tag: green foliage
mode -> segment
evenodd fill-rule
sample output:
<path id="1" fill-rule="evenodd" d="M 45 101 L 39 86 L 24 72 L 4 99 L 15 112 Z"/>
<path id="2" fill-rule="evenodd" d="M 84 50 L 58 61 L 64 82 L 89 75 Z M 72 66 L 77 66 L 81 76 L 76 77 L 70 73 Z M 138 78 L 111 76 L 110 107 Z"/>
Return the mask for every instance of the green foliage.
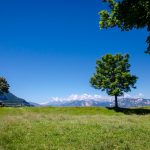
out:
<path id="1" fill-rule="evenodd" d="M 148 33 L 150 30 L 150 1 L 148 0 L 122 0 L 118 1 L 112 0 L 103 0 L 103 2 L 107 2 L 109 6 L 109 11 L 107 10 L 103 10 L 99 12 L 100 16 L 100 28 L 111 28 L 116 26 L 120 28 L 122 31 L 124 30 L 128 31 L 133 29 L 134 28 L 139 29 L 143 28 L 147 28 Z M 147 51 L 145 52 L 150 54 L 150 35 L 149 35 L 146 41 L 148 45 Z"/>
<path id="2" fill-rule="evenodd" d="M 0 78 L 0 94 L 3 94 L 4 92 L 7 93 L 9 92 L 9 85 L 6 80 L 5 78 L 1 77 Z"/>
<path id="3" fill-rule="evenodd" d="M 131 88 L 135 88 L 134 84 L 135 85 L 137 78 L 136 76 L 130 74 L 130 69 L 129 71 L 130 65 L 128 62 L 129 56 L 127 53 L 124 57 L 120 54 L 113 55 L 109 54 L 108 54 L 104 56 L 103 56 L 101 60 L 97 60 L 96 64 L 97 64 L 96 68 L 96 72 L 91 79 L 90 82 L 93 87 L 97 89 L 101 89 L 102 91 L 106 91 L 108 95 L 115 96 L 121 96 L 125 92 L 131 91 Z"/>
<path id="4" fill-rule="evenodd" d="M 48 107 L 40 108 L 0 108 L 0 150 L 65 150 L 150 150 L 150 115 L 143 115 L 139 116 L 135 115 L 125 115 L 121 113 L 117 113 L 112 110 L 109 110 L 105 108 L 90 107 L 86 108 L 74 108 Z"/>

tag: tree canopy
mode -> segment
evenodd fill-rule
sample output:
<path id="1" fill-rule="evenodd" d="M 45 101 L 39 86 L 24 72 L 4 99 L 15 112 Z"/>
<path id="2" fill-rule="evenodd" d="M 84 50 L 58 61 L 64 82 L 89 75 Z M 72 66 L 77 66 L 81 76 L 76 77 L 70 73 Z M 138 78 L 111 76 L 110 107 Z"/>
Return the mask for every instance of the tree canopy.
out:
<path id="1" fill-rule="evenodd" d="M 9 92 L 9 87 L 10 87 L 8 83 L 5 78 L 1 77 L 0 78 L 0 94 L 7 93 Z"/>
<path id="2" fill-rule="evenodd" d="M 129 68 L 130 68 L 130 64 L 128 63 L 129 59 L 129 55 L 127 54 L 123 56 L 124 55 L 118 54 L 114 55 L 108 54 L 104 56 L 101 59 L 96 61 L 97 66 L 96 67 L 96 71 L 90 80 L 91 85 L 95 88 L 97 89 L 101 89 L 102 91 L 106 91 L 107 94 L 113 96 L 115 96 L 115 106 L 118 107 L 117 98 L 117 97 L 122 95 L 125 93 L 123 92 L 127 92 L 131 91 L 131 88 L 136 88 L 135 85 L 137 78 L 135 75 L 131 75 Z"/>
<path id="3" fill-rule="evenodd" d="M 104 0 L 102 1 L 108 3 L 109 9 L 110 10 L 102 10 L 99 12 L 100 16 L 100 22 L 99 22 L 101 30 L 103 28 L 111 28 L 116 26 L 120 28 L 123 32 L 125 30 L 127 31 L 131 30 L 134 28 L 139 29 L 146 28 L 149 34 L 150 31 L 150 0 Z M 145 52 L 149 54 L 150 54 L 150 35 L 149 35 L 146 41 L 148 45 L 147 49 Z"/>

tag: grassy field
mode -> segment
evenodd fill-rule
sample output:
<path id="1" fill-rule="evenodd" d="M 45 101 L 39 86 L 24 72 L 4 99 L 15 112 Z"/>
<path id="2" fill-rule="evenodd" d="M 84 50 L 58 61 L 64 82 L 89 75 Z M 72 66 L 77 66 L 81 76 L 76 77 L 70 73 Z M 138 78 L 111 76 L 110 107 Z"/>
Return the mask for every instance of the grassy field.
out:
<path id="1" fill-rule="evenodd" d="M 125 110 L 124 113 L 114 111 L 110 109 L 93 107 L 79 108 L 75 107 L 69 108 L 47 107 L 39 108 L 37 107 L 33 108 L 0 108 L 0 150 L 150 150 L 150 112 L 150 108 L 143 109 L 148 113 L 144 115 L 143 110 L 141 111 L 131 111 L 131 115 L 123 114 L 126 113 L 130 113 L 130 111 Z M 138 116 L 136 112 L 140 112 L 142 114 Z"/>

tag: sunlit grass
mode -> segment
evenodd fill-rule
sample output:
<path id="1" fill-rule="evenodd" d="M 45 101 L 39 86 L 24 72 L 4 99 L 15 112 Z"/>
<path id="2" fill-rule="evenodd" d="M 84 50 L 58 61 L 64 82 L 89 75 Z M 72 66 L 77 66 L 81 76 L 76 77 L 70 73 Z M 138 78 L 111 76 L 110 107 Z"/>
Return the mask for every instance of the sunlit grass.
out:
<path id="1" fill-rule="evenodd" d="M 113 110 L 109 110 L 104 108 L 91 107 L 83 108 L 69 107 L 63 108 L 57 107 L 33 108 L 29 108 L 0 108 L 0 150 L 62 150 L 66 149 L 67 150 L 95 150 L 118 150 L 150 150 L 150 114 L 146 115 L 125 115 L 122 113 L 118 113 Z"/>

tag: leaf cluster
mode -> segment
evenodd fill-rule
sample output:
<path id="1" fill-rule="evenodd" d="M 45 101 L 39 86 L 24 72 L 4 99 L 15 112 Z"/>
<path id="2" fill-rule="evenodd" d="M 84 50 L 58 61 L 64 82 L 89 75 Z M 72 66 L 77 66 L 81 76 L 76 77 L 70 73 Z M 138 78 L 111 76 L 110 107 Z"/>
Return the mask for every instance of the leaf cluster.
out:
<path id="1" fill-rule="evenodd" d="M 118 54 L 114 55 L 108 54 L 104 56 L 99 60 L 97 60 L 96 64 L 97 64 L 96 68 L 96 72 L 90 80 L 91 85 L 95 88 L 97 89 L 101 89 L 102 91 L 106 91 L 108 95 L 115 96 L 113 95 L 119 96 L 123 95 L 124 91 L 125 92 L 131 91 L 131 88 L 137 88 L 133 85 L 135 85 L 137 78 L 136 76 L 130 74 L 130 69 L 129 71 L 130 65 L 128 62 L 129 58 L 129 55 L 127 54 L 123 56 L 124 55 Z"/>
<path id="2" fill-rule="evenodd" d="M 124 30 L 128 31 L 131 30 L 134 28 L 139 29 L 143 28 L 147 28 L 148 33 L 150 30 L 150 0 L 122 0 L 118 1 L 112 0 L 103 0 L 103 2 L 107 2 L 109 6 L 110 10 L 103 10 L 99 12 L 100 16 L 100 22 L 99 22 L 101 30 L 103 28 L 111 28 L 116 26 L 120 28 L 123 32 Z M 146 41 L 148 45 L 147 51 L 145 52 L 150 54 L 150 36 L 149 34 Z"/>
<path id="3" fill-rule="evenodd" d="M 4 92 L 7 93 L 9 92 L 9 87 L 10 87 L 8 83 L 5 78 L 1 77 L 0 78 L 0 94 L 3 94 Z"/>

